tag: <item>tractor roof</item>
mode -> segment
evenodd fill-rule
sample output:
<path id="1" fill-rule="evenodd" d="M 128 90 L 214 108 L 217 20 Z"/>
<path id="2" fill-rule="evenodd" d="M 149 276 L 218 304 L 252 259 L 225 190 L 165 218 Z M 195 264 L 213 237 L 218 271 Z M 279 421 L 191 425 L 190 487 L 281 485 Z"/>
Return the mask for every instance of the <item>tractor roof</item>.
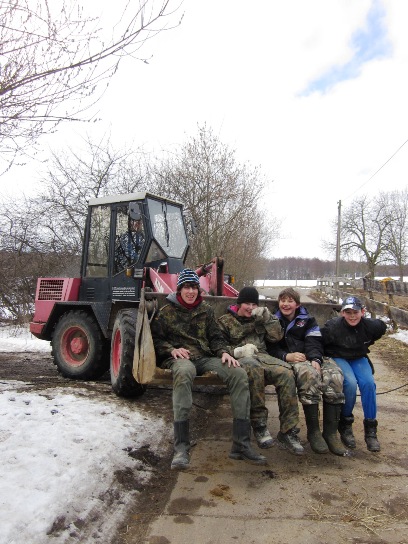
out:
<path id="1" fill-rule="evenodd" d="M 182 205 L 182 203 L 175 200 L 164 197 L 147 192 L 138 192 L 136 193 L 110 195 L 97 198 L 91 198 L 89 201 L 89 206 L 93 206 L 106 204 L 128 202 L 140 200 L 144 200 L 147 196 L 162 201 L 170 202 L 178 205 Z"/>

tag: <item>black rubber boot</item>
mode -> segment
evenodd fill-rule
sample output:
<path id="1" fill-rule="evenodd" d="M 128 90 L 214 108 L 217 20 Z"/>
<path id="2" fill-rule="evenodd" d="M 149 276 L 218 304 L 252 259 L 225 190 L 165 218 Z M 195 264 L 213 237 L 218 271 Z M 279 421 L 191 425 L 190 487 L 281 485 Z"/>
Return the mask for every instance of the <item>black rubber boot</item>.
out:
<path id="1" fill-rule="evenodd" d="M 233 443 L 229 457 L 236 460 L 244 460 L 259 465 L 267 465 L 267 458 L 255 452 L 251 447 L 250 441 L 251 431 L 251 425 L 250 420 L 234 419 L 233 422 Z"/>
<path id="2" fill-rule="evenodd" d="M 380 452 L 380 444 L 377 438 L 377 429 L 378 423 L 376 419 L 364 419 L 365 442 L 369 451 L 374 452 Z"/>
<path id="3" fill-rule="evenodd" d="M 174 454 L 171 465 L 171 469 L 179 470 L 183 470 L 189 467 L 190 457 L 189 453 L 190 449 L 189 430 L 189 420 L 184 421 L 174 421 Z"/>
<path id="4" fill-rule="evenodd" d="M 330 404 L 326 402 L 323 402 L 323 431 L 322 435 L 330 450 L 333 454 L 341 456 L 345 455 L 347 451 L 344 447 L 338 433 L 338 428 L 342 404 Z"/>
<path id="5" fill-rule="evenodd" d="M 319 419 L 319 408 L 318 404 L 313 404 L 311 405 L 303 405 L 303 408 L 305 416 L 307 429 L 307 438 L 313 451 L 320 454 L 327 453 L 329 449 L 322 435 L 320 430 Z"/>
<path id="6" fill-rule="evenodd" d="M 340 435 L 340 437 L 343 443 L 347 448 L 354 449 L 356 448 L 356 441 L 352 429 L 352 425 L 354 422 L 354 417 L 352 413 L 351 416 L 346 416 L 340 415 L 340 419 L 339 423 L 338 428 Z"/>

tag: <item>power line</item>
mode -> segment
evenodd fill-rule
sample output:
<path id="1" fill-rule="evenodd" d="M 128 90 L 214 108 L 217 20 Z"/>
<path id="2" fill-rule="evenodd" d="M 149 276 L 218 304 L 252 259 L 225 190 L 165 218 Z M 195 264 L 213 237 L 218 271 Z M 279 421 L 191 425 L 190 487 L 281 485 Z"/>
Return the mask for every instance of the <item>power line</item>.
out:
<path id="1" fill-rule="evenodd" d="M 408 141 L 408 138 L 389 158 L 371 177 L 346 198 L 349 198 L 353 195 L 363 187 L 376 176 L 381 169 L 386 166 L 386 165 L 402 148 Z"/>

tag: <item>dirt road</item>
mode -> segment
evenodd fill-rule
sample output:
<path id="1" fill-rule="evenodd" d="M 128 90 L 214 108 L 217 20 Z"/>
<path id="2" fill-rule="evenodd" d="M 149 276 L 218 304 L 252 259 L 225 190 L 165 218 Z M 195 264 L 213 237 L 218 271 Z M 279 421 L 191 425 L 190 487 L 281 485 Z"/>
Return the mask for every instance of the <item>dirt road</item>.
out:
<path id="1" fill-rule="evenodd" d="M 191 468 L 183 473 L 170 472 L 171 444 L 154 457 L 153 477 L 137 499 L 114 540 L 114 544 L 182 544 L 193 541 L 199 544 L 228 544 L 244 542 L 250 544 L 341 544 L 408 544 L 408 463 L 405 433 L 408 417 L 407 387 L 389 392 L 406 381 L 406 374 L 385 367 L 379 358 L 374 356 L 378 388 L 379 420 L 379 436 L 383 450 L 377 454 L 367 452 L 363 439 L 361 405 L 357 406 L 355 427 L 358 447 L 353 455 L 340 458 L 330 454 L 320 455 L 312 453 L 306 441 L 306 432 L 302 415 L 300 436 L 308 453 L 302 457 L 295 457 L 275 446 L 265 452 L 269 466 L 259 467 L 229 459 L 231 416 L 228 396 L 220 389 L 214 388 L 194 393 L 193 436 L 198 444 L 193 448 Z M 1 379 L 30 382 L 32 390 L 68 385 L 72 387 L 76 383 L 60 377 L 48 356 L 37 354 L 0 354 Z M 149 389 L 139 402 L 153 415 L 164 416 L 171 426 L 171 389 Z M 85 384 L 94 399 L 96 395 L 107 400 L 112 394 L 107 375 L 105 380 Z M 267 396 L 270 413 L 270 430 L 275 436 L 278 430 L 277 403 L 273 387 L 269 387 Z M 82 394 L 85 383 L 79 382 Z M 132 481 L 122 483 L 129 486 Z"/>
<path id="2" fill-rule="evenodd" d="M 305 441 L 306 432 L 302 416 L 300 437 L 306 446 L 307 454 L 302 457 L 295 457 L 276 446 L 265 452 L 269 463 L 267 467 L 258 467 L 228 459 L 230 444 L 230 413 L 228 397 L 221 397 L 212 413 L 205 414 L 207 425 L 197 437 L 197 446 L 193 448 L 191 468 L 178 476 L 170 497 L 160 516 L 152 522 L 145 537 L 140 538 L 139 523 L 147 513 L 143 510 L 135 511 L 128 521 L 127 534 L 123 536 L 123 543 L 172 544 L 186 544 L 192 541 L 202 544 L 227 544 L 241 542 L 252 544 L 344 544 L 408 544 L 408 463 L 405 433 L 408 417 L 407 388 L 381 394 L 401 385 L 401 375 L 388 371 L 380 360 L 372 357 L 376 365 L 380 427 L 379 435 L 383 448 L 382 452 L 373 455 L 366 450 L 363 438 L 361 404 L 355 410 L 358 448 L 352 455 L 340 458 L 331 454 L 319 455 L 313 453 Z M 270 387 L 268 402 L 271 430 L 275 436 L 278 429 L 276 397 Z"/>

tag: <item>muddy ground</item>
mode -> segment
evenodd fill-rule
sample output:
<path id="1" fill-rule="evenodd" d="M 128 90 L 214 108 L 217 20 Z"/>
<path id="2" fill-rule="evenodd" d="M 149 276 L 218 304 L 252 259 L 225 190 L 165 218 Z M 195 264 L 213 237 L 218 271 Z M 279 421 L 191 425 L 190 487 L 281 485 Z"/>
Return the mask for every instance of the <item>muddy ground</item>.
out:
<path id="1" fill-rule="evenodd" d="M 383 450 L 375 455 L 366 451 L 363 439 L 361 405 L 355 410 L 358 447 L 351 457 L 339 458 L 330 454 L 319 456 L 312 453 L 308 445 L 302 415 L 300 436 L 308 454 L 300 458 L 274 447 L 264 452 L 268 459 L 268 467 L 255 467 L 228 459 L 231 418 L 228 398 L 221 387 L 195 391 L 192 419 L 192 434 L 198 445 L 193 449 L 191 470 L 181 474 L 170 471 L 171 445 L 170 440 L 160 452 L 131 452 L 150 464 L 153 473 L 149 483 L 141 488 L 139 495 L 113 542 L 117 544 L 180 544 L 191 541 L 193 530 L 195 542 L 211 544 L 235 542 L 292 544 L 312 542 L 316 544 L 348 542 L 355 544 L 408 544 L 408 461 L 405 435 L 408 421 L 407 384 L 408 346 L 385 336 L 372 349 L 373 360 L 376 364 L 379 412 L 379 436 Z M 150 388 L 138 402 L 119 399 L 112 394 L 108 375 L 98 382 L 74 382 L 60 377 L 49 355 L 38 353 L 0 353 L 0 377 L 1 381 L 16 380 L 28 382 L 31 390 L 38 391 L 53 387 L 77 387 L 83 397 L 84 387 L 91 396 L 114 402 L 135 402 L 151 415 L 160 414 L 172 425 L 171 388 Z M 276 395 L 273 387 L 269 387 L 267 397 L 270 414 L 269 424 L 271 432 L 276 435 L 278 428 Z M 137 477 L 119 475 L 124 490 L 137 486 Z"/>

